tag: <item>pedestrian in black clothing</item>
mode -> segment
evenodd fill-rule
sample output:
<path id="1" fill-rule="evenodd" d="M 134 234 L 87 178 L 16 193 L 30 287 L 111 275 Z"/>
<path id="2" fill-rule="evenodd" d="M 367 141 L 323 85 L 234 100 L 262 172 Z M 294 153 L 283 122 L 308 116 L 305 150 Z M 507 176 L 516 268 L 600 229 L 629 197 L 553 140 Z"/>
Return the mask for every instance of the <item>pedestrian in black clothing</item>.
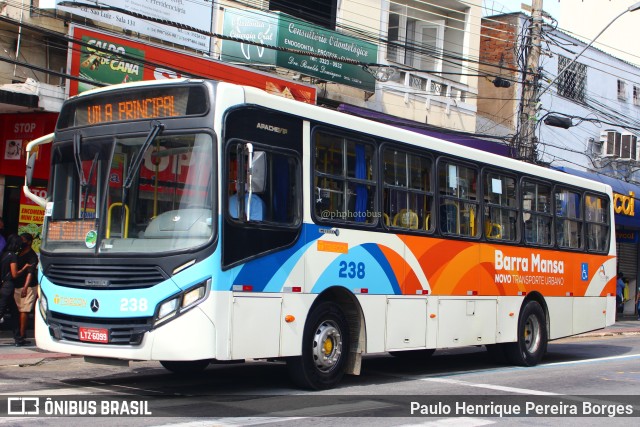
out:
<path id="1" fill-rule="evenodd" d="M 14 294 L 15 302 L 19 312 L 19 331 L 22 339 L 26 341 L 26 332 L 29 314 L 34 308 L 37 292 L 37 266 L 39 261 L 38 256 L 32 248 L 33 236 L 27 232 L 20 235 L 22 242 L 21 248 L 17 255 L 18 269 L 23 269 L 27 264 L 31 266 L 26 270 L 26 272 L 14 280 L 15 287 Z"/>
<path id="2" fill-rule="evenodd" d="M 18 318 L 17 309 L 15 305 L 14 297 L 15 279 L 25 273 L 32 265 L 26 264 L 23 268 L 19 270 L 17 264 L 17 257 L 16 253 L 19 251 L 22 244 L 22 239 L 17 235 L 13 234 L 8 237 L 6 245 L 0 259 L 0 276 L 2 280 L 2 284 L 0 287 L 0 317 L 3 317 L 7 312 L 11 311 L 11 326 L 14 334 L 15 346 L 21 346 L 31 344 L 20 336 L 17 319 Z"/>

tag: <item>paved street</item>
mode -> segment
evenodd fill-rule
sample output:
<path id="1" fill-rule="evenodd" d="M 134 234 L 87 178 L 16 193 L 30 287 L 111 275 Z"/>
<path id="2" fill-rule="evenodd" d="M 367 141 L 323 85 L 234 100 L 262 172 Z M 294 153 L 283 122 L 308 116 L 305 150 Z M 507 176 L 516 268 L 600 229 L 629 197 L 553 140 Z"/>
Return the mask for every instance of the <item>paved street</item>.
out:
<path id="1" fill-rule="evenodd" d="M 42 363 L 45 359 L 60 359 L 77 357 L 68 354 L 60 353 L 52 353 L 37 348 L 34 344 L 35 340 L 30 338 L 32 345 L 21 347 L 15 347 L 11 334 L 4 330 L 0 332 L 0 369 L 5 367 L 35 365 Z M 608 328 L 580 335 L 574 338 L 595 337 L 617 335 L 632 335 L 636 334 L 640 335 L 640 321 L 628 316 Z M 30 336 L 33 337 L 33 331 L 29 331 Z M 0 378 L 3 372 L 0 370 Z"/>

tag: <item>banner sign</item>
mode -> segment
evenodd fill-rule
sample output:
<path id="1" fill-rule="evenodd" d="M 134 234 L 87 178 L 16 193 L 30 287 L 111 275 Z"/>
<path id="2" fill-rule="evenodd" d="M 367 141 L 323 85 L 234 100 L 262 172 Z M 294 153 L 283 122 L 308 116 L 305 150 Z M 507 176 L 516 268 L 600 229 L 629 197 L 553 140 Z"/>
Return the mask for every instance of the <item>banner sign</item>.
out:
<path id="1" fill-rule="evenodd" d="M 177 44 L 201 51 L 209 52 L 211 38 L 199 33 L 180 29 L 170 25 L 161 24 L 110 10 L 100 10 L 86 5 L 96 5 L 96 1 L 76 0 L 73 7 L 58 5 L 64 1 L 69 4 L 67 0 L 56 0 L 56 6 L 59 10 L 105 23 L 120 28 Z M 210 32 L 212 28 L 212 9 L 213 1 L 192 1 L 170 0 L 165 1 L 149 0 L 110 0 L 109 5 L 115 8 L 177 23 L 186 23 L 190 26 L 205 32 Z"/>
<path id="2" fill-rule="evenodd" d="M 255 87 L 277 95 L 312 104 L 316 102 L 316 89 L 312 86 L 283 79 L 271 74 L 262 73 L 242 67 L 228 64 L 203 57 L 175 51 L 126 38 L 92 30 L 78 26 L 71 26 L 70 33 L 74 40 L 83 41 L 82 45 L 69 49 L 70 71 L 72 75 L 81 76 L 85 79 L 108 84 L 146 80 L 156 80 L 185 77 L 207 78 Z M 72 80 L 68 84 L 70 97 L 95 87 L 88 83 Z M 179 67 L 180 71 L 175 71 Z"/>
<path id="3" fill-rule="evenodd" d="M 29 142 L 46 134 L 53 132 L 58 114 L 38 112 L 34 113 L 0 114 L 0 175 L 24 177 L 26 168 L 26 147 Z M 38 147 L 36 164 L 33 177 L 37 179 L 49 179 L 49 165 L 51 148 L 49 143 Z"/>
<path id="4" fill-rule="evenodd" d="M 377 45 L 303 21 L 282 13 L 268 13 L 226 8 L 224 17 L 223 35 L 249 41 L 253 44 L 224 40 L 222 44 L 222 61 L 267 64 L 298 71 L 303 74 L 369 91 L 375 91 L 375 78 L 360 66 L 343 62 L 344 59 L 365 63 L 377 63 Z M 271 49 L 267 46 L 274 46 L 324 56 L 323 58 Z"/>
<path id="5" fill-rule="evenodd" d="M 18 234 L 27 233 L 31 234 L 33 238 L 32 248 L 35 252 L 39 252 L 39 248 L 41 243 L 41 237 L 44 214 L 44 208 L 39 206 L 25 196 L 24 192 L 20 192 L 20 197 Z M 46 199 L 47 195 L 47 189 L 42 187 L 32 187 L 31 191 L 38 196 Z"/>

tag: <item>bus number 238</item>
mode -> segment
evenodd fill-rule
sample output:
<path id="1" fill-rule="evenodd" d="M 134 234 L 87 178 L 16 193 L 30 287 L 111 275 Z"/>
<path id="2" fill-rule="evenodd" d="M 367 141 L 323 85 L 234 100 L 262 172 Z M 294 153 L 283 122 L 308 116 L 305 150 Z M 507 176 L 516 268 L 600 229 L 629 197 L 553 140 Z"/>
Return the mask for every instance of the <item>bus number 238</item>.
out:
<path id="1" fill-rule="evenodd" d="M 361 262 L 358 263 L 352 262 L 341 261 L 339 265 L 340 267 L 339 273 L 339 277 L 344 278 L 354 278 L 363 279 L 365 276 L 365 264 Z"/>
<path id="2" fill-rule="evenodd" d="M 147 298 L 121 298 L 120 303 L 120 312 L 127 312 L 146 311 L 148 308 Z"/>

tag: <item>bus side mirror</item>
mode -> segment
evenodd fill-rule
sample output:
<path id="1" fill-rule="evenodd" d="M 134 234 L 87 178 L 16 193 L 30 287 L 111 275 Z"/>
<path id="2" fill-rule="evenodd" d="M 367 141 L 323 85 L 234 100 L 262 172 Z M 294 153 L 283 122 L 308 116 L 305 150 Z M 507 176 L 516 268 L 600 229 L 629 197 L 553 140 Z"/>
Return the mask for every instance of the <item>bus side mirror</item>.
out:
<path id="1" fill-rule="evenodd" d="M 251 188 L 252 192 L 259 193 L 263 192 L 265 187 L 266 167 L 266 153 L 262 151 L 258 151 L 253 153 L 253 159 L 252 164 L 249 165 L 250 169 L 249 169 L 251 176 Z"/>
<path id="2" fill-rule="evenodd" d="M 32 154 L 31 152 L 27 157 L 26 167 L 25 180 L 25 185 L 27 186 L 31 186 L 35 164 L 37 151 L 37 147 Z"/>
<path id="3" fill-rule="evenodd" d="M 28 143 L 26 149 L 26 163 L 25 184 L 23 187 L 23 191 L 26 197 L 31 200 L 39 206 L 44 207 L 46 206 L 46 199 L 33 194 L 29 188 L 32 182 L 36 159 L 36 154 L 38 150 L 38 146 L 44 144 L 52 143 L 55 135 L 52 133 L 36 139 Z"/>

